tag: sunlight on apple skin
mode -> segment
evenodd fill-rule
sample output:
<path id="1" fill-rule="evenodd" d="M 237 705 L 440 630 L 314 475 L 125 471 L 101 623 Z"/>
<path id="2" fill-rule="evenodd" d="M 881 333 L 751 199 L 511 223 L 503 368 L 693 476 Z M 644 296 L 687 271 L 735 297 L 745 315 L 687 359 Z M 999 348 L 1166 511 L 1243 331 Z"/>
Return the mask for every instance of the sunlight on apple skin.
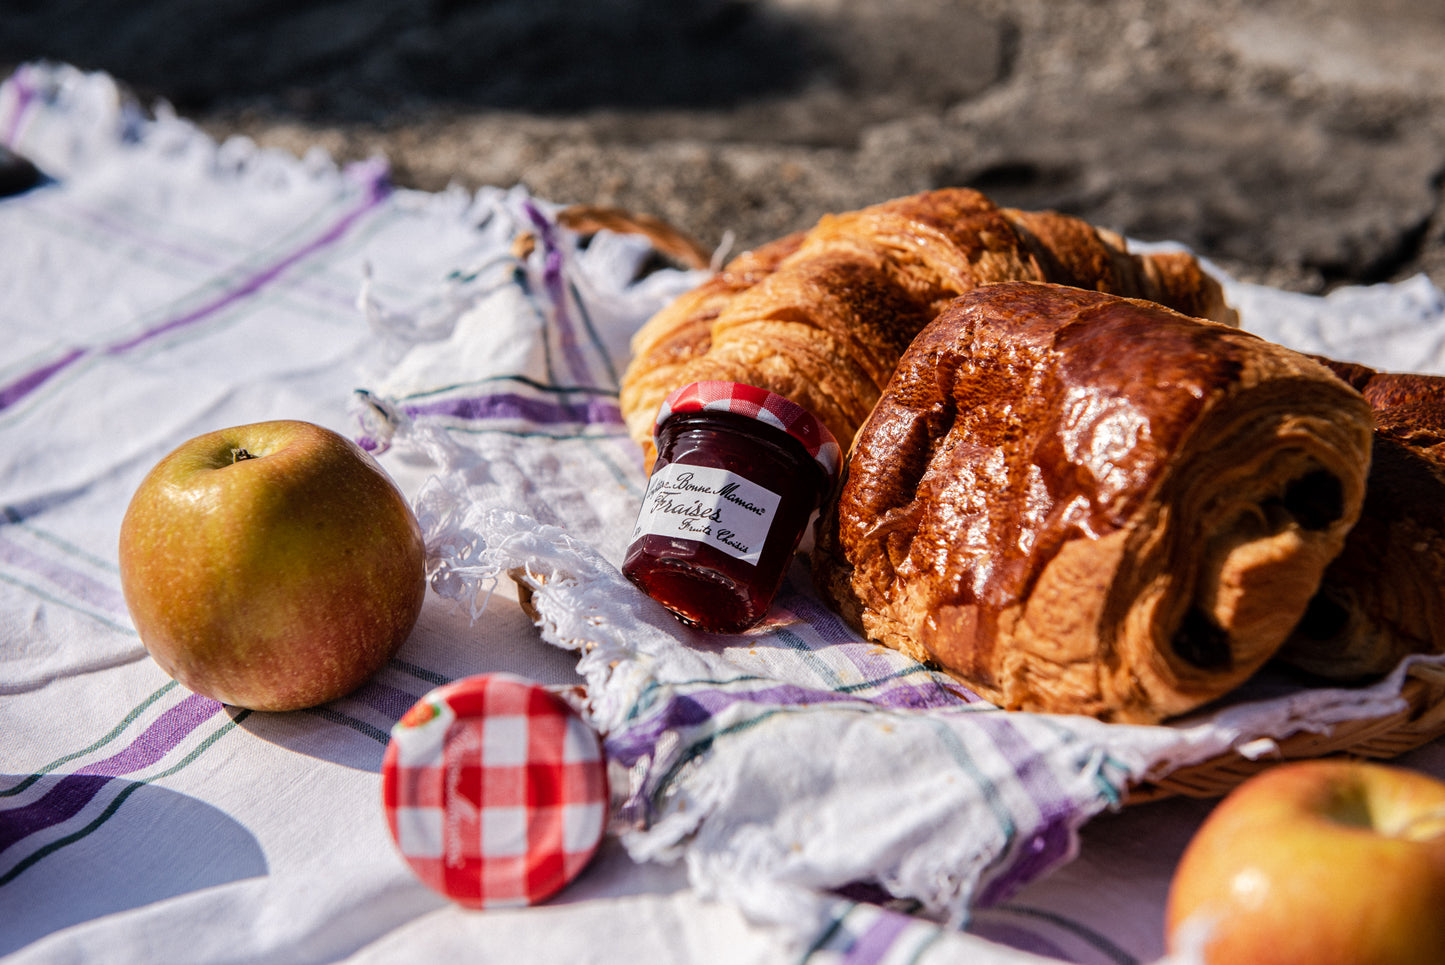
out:
<path id="1" fill-rule="evenodd" d="M 1165 917 L 1169 951 L 1182 957 L 1201 948 L 1209 965 L 1351 965 L 1412 965 L 1445 961 L 1445 783 L 1424 774 L 1382 764 L 1325 760 L 1279 765 L 1248 780 L 1215 808 L 1186 849 L 1171 886 Z"/>
<path id="2" fill-rule="evenodd" d="M 122 522 L 120 548 L 122 590 L 140 638 L 158 665 L 187 688 L 229 704 L 256 710 L 291 710 L 317 705 L 347 694 L 370 678 L 404 642 L 418 617 L 425 593 L 425 550 L 419 526 L 403 495 L 371 456 L 340 435 L 305 422 L 280 421 L 224 429 L 192 439 L 161 460 L 139 485 Z"/>

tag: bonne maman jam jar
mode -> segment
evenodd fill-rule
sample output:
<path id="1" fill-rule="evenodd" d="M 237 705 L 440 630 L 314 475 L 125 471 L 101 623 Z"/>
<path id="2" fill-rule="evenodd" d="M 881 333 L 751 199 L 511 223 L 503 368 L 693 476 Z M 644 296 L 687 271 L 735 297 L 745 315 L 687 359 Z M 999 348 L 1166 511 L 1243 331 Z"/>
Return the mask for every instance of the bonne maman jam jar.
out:
<path id="1" fill-rule="evenodd" d="M 675 390 L 660 407 L 654 434 L 658 454 L 623 566 L 624 575 L 686 623 L 710 632 L 738 633 L 765 617 L 814 510 L 822 504 L 836 482 L 841 456 L 840 447 L 822 423 L 794 402 L 761 388 L 732 382 L 696 382 Z"/>

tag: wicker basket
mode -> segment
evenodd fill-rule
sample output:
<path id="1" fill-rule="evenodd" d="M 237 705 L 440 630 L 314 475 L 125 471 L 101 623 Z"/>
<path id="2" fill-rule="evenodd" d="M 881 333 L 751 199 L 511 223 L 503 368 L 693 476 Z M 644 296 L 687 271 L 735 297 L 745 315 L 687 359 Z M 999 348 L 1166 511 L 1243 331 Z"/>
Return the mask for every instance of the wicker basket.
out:
<path id="1" fill-rule="evenodd" d="M 1393 758 L 1445 735 L 1445 665 L 1417 663 L 1411 667 L 1400 692 L 1406 706 L 1393 715 L 1343 722 L 1326 733 L 1301 732 L 1278 741 L 1277 753 L 1253 760 L 1233 752 L 1142 782 L 1130 789 L 1127 803 L 1132 805 L 1178 796 L 1208 798 L 1221 796 L 1252 775 L 1284 761 L 1334 756 L 1384 760 Z"/>
<path id="2" fill-rule="evenodd" d="M 576 204 L 561 209 L 556 216 L 558 224 L 587 239 L 601 230 L 620 232 L 644 235 L 658 253 L 684 269 L 707 269 L 710 265 L 711 255 L 699 242 L 659 218 L 608 206 Z M 533 249 L 538 239 L 530 231 L 522 231 L 513 242 L 513 255 L 524 259 Z"/>

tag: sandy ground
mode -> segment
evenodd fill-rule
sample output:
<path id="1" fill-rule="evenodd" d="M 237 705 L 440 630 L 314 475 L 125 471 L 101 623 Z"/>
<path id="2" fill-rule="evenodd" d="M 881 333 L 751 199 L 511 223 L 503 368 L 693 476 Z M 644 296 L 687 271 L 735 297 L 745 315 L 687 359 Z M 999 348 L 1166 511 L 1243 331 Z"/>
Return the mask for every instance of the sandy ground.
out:
<path id="1" fill-rule="evenodd" d="M 1445 7 L 1436 0 L 713 0 L 494 0 L 12 0 L 0 22 L 0 67 L 43 57 L 110 71 L 146 98 L 164 98 L 220 138 L 239 134 L 300 153 L 319 145 L 342 160 L 384 154 L 402 185 L 431 189 L 522 183 L 552 201 L 612 204 L 663 217 L 710 247 L 742 248 L 811 223 L 820 215 L 935 186 L 972 184 L 1007 205 L 1058 208 L 1135 237 L 1186 242 L 1240 277 L 1305 291 L 1426 274 L 1445 286 Z"/>

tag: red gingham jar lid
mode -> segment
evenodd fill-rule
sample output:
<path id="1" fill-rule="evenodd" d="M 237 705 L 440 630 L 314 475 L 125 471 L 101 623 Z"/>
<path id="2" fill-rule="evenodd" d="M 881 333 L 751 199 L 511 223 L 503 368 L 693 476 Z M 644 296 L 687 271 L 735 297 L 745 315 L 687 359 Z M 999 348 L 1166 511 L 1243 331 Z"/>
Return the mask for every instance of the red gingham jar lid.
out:
<path id="1" fill-rule="evenodd" d="M 598 736 L 557 694 L 538 684 L 509 674 L 494 673 L 467 677 L 439 687 L 420 699 L 393 727 L 382 765 L 383 801 L 388 827 L 402 855 L 423 883 L 460 904 L 474 908 L 518 907 L 544 901 L 573 879 L 593 856 L 607 824 L 608 792 L 605 761 Z"/>
<path id="2" fill-rule="evenodd" d="M 788 398 L 759 387 L 728 381 L 699 381 L 682 386 L 670 393 L 659 409 L 654 428 L 654 435 L 660 432 L 665 421 L 676 414 L 704 411 L 723 411 L 754 418 L 786 433 L 798 441 L 831 479 L 837 475 L 841 461 L 841 449 L 832 434 L 815 416 Z"/>

